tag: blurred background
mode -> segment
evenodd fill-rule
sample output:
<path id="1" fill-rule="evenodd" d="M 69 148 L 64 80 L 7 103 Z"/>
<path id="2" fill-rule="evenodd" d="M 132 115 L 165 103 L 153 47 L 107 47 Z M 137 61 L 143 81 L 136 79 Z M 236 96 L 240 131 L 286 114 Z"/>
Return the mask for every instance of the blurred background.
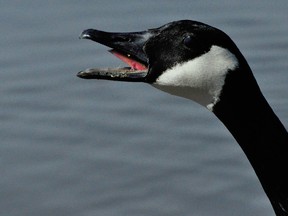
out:
<path id="1" fill-rule="evenodd" d="M 286 127 L 288 126 L 288 78 L 287 74 L 288 62 L 287 52 L 288 48 L 288 5 L 287 0 L 272 1 L 268 0 L 196 1 L 181 0 L 177 1 L 131 1 L 127 0 L 87 1 L 64 0 L 60 1 L 12 0 L 1 2 L 0 101 L 0 215 L 11 216 L 30 215 L 53 216 L 117 216 L 122 215 L 145 216 L 193 215 L 209 216 L 213 215 L 230 216 L 272 216 L 273 210 L 252 168 L 238 145 L 227 130 L 214 115 L 194 102 L 163 93 L 146 84 L 90 80 L 81 80 L 75 76 L 78 71 L 91 67 L 122 66 L 121 62 L 106 51 L 108 48 L 87 40 L 79 40 L 78 36 L 84 29 L 93 28 L 109 31 L 137 31 L 160 26 L 174 20 L 187 19 L 197 20 L 221 29 L 231 36 L 247 59 L 265 96 Z"/>

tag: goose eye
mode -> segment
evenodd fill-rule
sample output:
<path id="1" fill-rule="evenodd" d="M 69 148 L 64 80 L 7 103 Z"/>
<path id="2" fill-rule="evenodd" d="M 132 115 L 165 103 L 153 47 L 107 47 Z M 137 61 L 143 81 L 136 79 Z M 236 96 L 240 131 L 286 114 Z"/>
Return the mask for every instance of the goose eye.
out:
<path id="1" fill-rule="evenodd" d="M 194 42 L 194 38 L 190 35 L 186 36 L 185 36 L 183 40 L 184 45 L 188 47 L 189 48 L 190 48 L 194 45 L 192 44 L 196 44 Z"/>

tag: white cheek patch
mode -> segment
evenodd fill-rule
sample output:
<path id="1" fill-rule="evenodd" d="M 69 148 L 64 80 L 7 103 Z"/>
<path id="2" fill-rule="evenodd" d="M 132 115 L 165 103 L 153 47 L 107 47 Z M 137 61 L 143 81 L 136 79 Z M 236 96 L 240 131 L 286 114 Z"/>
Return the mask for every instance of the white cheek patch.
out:
<path id="1" fill-rule="evenodd" d="M 228 71 L 233 70 L 238 67 L 238 61 L 234 54 L 232 54 L 229 50 L 216 46 L 212 46 L 208 52 L 196 58 L 184 63 L 178 64 L 164 72 L 157 79 L 153 86 L 168 93 L 193 100 L 212 111 L 215 104 L 219 101 L 219 97 Z"/>

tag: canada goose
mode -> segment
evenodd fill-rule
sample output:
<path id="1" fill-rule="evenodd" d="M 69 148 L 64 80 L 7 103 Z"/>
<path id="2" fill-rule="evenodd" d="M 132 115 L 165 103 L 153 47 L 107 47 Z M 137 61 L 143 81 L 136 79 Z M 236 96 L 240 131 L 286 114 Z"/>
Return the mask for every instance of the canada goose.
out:
<path id="1" fill-rule="evenodd" d="M 90 29 L 83 31 L 80 37 L 98 42 L 112 48 L 111 52 L 129 65 L 131 67 L 101 69 L 97 68 L 84 70 L 78 73 L 78 77 L 89 79 L 101 79 L 136 82 L 146 82 L 159 89 L 168 93 L 193 100 L 207 108 L 217 116 L 229 130 L 241 147 L 252 165 L 272 205 L 277 216 L 288 216 L 288 176 L 287 172 L 288 158 L 287 154 L 288 140 L 288 133 L 263 96 L 247 62 L 233 41 L 222 31 L 203 23 L 187 20 L 182 20 L 169 23 L 161 27 L 140 32 L 122 33 L 111 33 Z"/>

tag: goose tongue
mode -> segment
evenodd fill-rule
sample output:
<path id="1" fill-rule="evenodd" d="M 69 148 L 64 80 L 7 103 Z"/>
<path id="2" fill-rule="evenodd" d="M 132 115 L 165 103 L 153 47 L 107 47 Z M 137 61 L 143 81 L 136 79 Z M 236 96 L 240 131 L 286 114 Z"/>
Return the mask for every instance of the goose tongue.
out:
<path id="1" fill-rule="evenodd" d="M 131 55 L 127 54 L 128 55 L 125 55 L 119 52 L 114 49 L 113 49 L 109 51 L 111 52 L 109 53 L 111 53 L 124 62 L 130 66 L 132 70 L 146 70 L 147 68 L 146 66 L 142 64 L 131 58 Z"/>

